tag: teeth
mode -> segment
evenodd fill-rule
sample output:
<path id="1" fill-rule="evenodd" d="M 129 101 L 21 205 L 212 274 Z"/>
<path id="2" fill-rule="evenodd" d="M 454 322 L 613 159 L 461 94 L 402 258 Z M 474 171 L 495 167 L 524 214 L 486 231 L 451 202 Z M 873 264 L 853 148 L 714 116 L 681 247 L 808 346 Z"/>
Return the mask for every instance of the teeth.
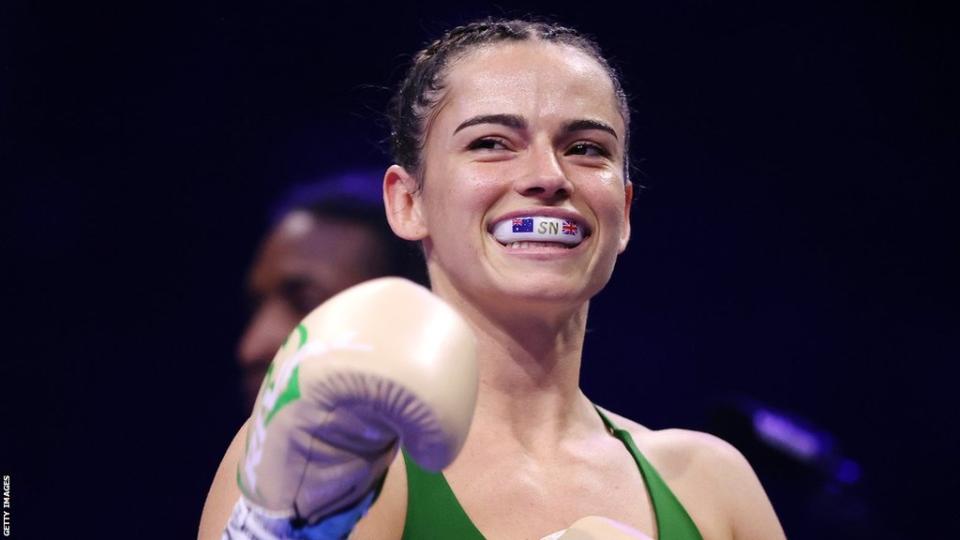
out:
<path id="1" fill-rule="evenodd" d="M 559 243 L 555 242 L 512 242 L 507 244 L 508 248 L 518 250 L 536 247 L 557 247 Z M 559 245 L 567 249 L 570 249 L 575 246 L 569 245 L 561 244 Z"/>
<path id="2" fill-rule="evenodd" d="M 518 249 L 514 244 L 528 244 L 559 243 L 569 246 L 577 245 L 584 239 L 583 228 L 576 222 L 568 219 L 540 216 L 532 216 L 528 217 L 521 217 L 504 220 L 495 225 L 493 231 L 494 237 L 502 244 L 509 245 L 514 249 Z"/>

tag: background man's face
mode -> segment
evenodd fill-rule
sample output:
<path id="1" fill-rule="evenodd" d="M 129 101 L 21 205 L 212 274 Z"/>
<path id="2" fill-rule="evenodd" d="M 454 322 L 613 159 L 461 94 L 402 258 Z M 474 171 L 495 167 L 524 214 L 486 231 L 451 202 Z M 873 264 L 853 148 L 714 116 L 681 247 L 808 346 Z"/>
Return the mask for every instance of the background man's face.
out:
<path id="1" fill-rule="evenodd" d="M 251 268 L 248 280 L 248 291 L 254 305 L 250 321 L 238 344 L 237 355 L 243 375 L 243 390 L 247 406 L 252 407 L 267 368 L 283 340 L 306 314 L 333 295 L 355 284 L 380 275 L 383 257 L 380 243 L 375 232 L 361 224 L 314 216 L 305 211 L 294 211 L 287 215 L 266 237 Z"/>

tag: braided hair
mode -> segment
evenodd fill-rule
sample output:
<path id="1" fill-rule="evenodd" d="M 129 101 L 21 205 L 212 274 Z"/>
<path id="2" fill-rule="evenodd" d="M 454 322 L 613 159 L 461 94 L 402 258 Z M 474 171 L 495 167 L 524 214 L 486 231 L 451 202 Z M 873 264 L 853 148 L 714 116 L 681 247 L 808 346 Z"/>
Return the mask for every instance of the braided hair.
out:
<path id="1" fill-rule="evenodd" d="M 625 124 L 625 148 L 629 150 L 629 126 L 630 112 L 626 94 L 623 89 L 619 74 L 603 55 L 597 42 L 573 29 L 552 23 L 523 20 L 500 20 L 491 18 L 473 22 L 451 29 L 414 56 L 411 66 L 390 103 L 388 114 L 391 126 L 391 149 L 394 161 L 417 178 L 418 187 L 422 187 L 422 156 L 427 119 L 432 109 L 441 100 L 445 85 L 445 76 L 450 65 L 472 50 L 489 44 L 535 40 L 574 47 L 597 61 L 612 81 L 619 109 Z M 629 155 L 625 151 L 624 168 L 624 180 L 629 178 Z"/>

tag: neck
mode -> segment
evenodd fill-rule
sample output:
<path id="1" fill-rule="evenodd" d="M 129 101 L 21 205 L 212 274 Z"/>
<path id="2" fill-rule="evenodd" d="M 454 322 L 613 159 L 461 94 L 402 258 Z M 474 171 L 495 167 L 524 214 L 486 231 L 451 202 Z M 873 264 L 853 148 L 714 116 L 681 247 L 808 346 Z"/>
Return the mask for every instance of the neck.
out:
<path id="1" fill-rule="evenodd" d="M 589 302 L 565 309 L 537 306 L 526 309 L 514 304 L 508 309 L 487 309 L 462 296 L 457 289 L 434 282 L 434 290 L 461 313 L 470 323 L 476 333 L 478 360 L 480 371 L 480 388 L 471 433 L 482 433 L 484 437 L 509 437 L 528 447 L 542 447 L 581 432 L 597 423 L 597 415 L 579 387 L 579 375 Z"/>

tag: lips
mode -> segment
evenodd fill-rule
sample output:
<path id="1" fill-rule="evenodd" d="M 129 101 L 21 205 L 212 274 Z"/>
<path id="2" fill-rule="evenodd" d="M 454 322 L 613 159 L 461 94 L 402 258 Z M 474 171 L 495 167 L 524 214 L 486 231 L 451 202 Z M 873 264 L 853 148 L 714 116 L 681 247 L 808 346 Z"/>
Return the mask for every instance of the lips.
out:
<path id="1" fill-rule="evenodd" d="M 548 216 L 535 214 L 508 217 L 499 221 L 494 224 L 491 231 L 496 240 L 502 244 L 514 248 L 560 245 L 571 248 L 581 243 L 583 239 L 589 236 L 589 232 L 580 221 L 571 216 Z"/>

